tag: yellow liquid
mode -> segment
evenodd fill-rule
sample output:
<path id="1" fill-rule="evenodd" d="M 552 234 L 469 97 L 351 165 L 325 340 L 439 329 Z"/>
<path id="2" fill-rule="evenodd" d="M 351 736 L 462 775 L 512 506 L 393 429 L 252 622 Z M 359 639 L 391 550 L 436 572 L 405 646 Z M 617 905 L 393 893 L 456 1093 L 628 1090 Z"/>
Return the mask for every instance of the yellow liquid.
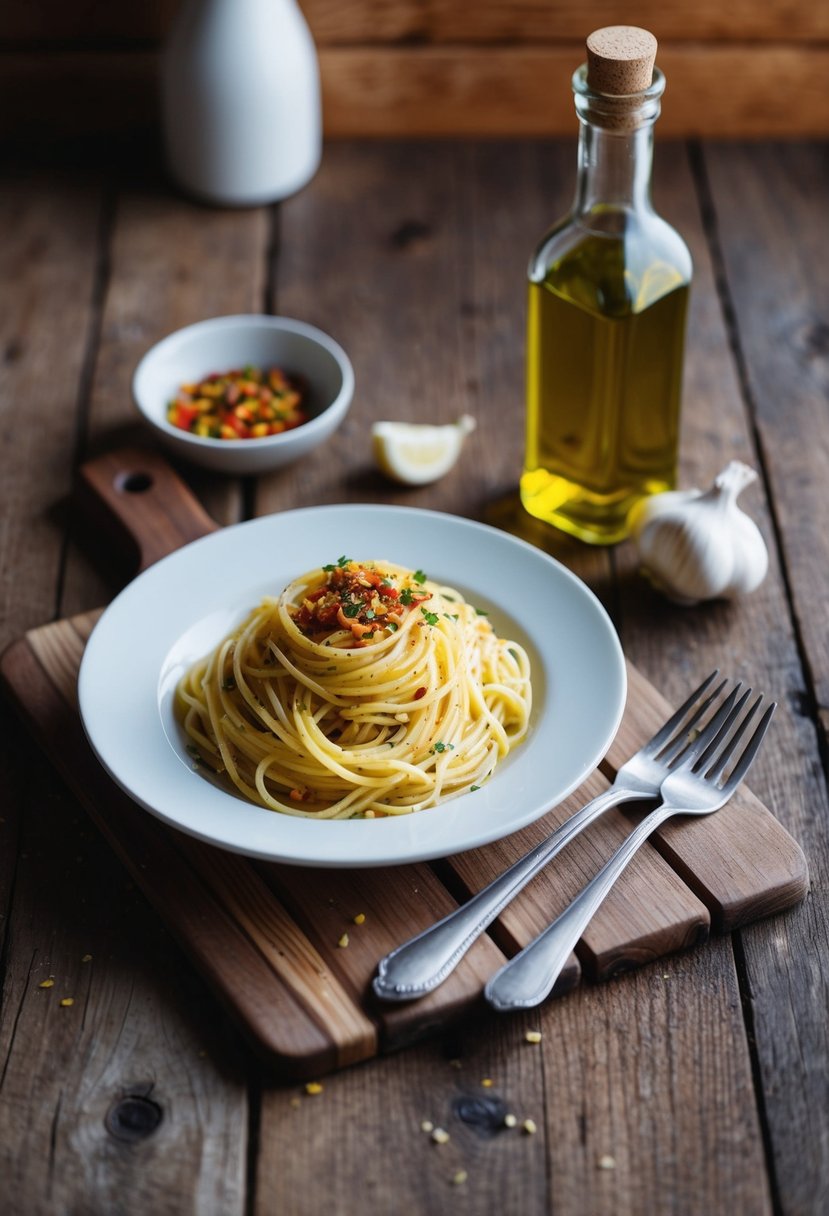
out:
<path id="1" fill-rule="evenodd" d="M 588 234 L 551 266 L 542 282 L 530 282 L 527 360 L 527 450 L 520 497 L 527 512 L 590 543 L 614 543 L 628 535 L 627 517 L 632 506 L 644 496 L 675 487 L 682 367 L 688 280 L 664 260 L 646 264 L 638 274 L 630 270 L 629 253 L 621 239 Z"/>

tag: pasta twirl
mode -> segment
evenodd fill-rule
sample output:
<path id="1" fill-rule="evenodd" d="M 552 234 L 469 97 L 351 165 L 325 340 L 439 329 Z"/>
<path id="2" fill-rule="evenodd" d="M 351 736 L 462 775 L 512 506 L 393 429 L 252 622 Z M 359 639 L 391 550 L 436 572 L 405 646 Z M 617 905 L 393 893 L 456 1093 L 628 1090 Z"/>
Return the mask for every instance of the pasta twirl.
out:
<path id="1" fill-rule="evenodd" d="M 479 786 L 527 731 L 531 702 L 530 664 L 524 649 L 515 642 L 497 638 L 488 620 L 454 590 L 387 561 L 354 562 L 342 556 L 336 564 L 308 572 L 289 585 L 277 599 L 265 599 L 236 631 L 187 672 L 177 689 L 177 708 L 193 752 L 214 771 L 225 772 L 236 788 L 249 800 L 283 814 L 319 819 L 377 818 L 416 812 Z"/>

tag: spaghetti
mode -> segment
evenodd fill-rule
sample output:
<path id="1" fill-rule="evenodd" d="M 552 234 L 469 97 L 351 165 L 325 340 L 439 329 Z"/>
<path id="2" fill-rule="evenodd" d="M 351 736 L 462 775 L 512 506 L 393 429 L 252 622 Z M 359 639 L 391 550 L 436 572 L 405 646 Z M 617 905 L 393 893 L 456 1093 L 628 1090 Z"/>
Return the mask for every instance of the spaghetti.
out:
<path id="1" fill-rule="evenodd" d="M 530 662 L 517 642 L 497 638 L 487 618 L 453 589 L 430 581 L 424 574 L 383 562 L 356 562 L 342 556 L 337 563 L 306 573 L 288 586 L 277 599 L 265 599 L 236 631 L 187 672 L 177 689 L 177 709 L 194 756 L 216 773 L 226 773 L 237 790 L 254 803 L 285 814 L 316 819 L 380 818 L 418 811 L 478 787 L 527 731 L 531 703 Z"/>

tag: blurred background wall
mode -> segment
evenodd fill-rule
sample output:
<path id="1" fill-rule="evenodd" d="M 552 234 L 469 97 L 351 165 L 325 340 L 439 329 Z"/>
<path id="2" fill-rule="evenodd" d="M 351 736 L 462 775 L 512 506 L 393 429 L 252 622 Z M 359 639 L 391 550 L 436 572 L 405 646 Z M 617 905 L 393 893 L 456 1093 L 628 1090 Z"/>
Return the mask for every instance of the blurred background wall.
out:
<path id="1" fill-rule="evenodd" d="M 583 39 L 591 30 L 605 24 L 639 24 L 655 32 L 660 44 L 658 62 L 669 77 L 659 135 L 742 137 L 820 135 L 829 134 L 829 0 L 540 0 L 302 0 L 301 5 L 315 38 L 321 63 L 327 136 L 502 135 L 572 134 L 576 127 L 569 78 L 583 57 Z M 0 9 L 0 135 L 15 141 L 151 129 L 156 115 L 155 73 L 158 49 L 180 0 L 12 0 Z"/>

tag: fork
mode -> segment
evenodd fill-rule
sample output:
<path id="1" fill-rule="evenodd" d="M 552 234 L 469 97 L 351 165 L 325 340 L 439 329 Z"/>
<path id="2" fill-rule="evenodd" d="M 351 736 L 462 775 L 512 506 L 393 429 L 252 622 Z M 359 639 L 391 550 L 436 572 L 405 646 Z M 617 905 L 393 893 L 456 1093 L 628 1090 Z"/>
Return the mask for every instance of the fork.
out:
<path id="1" fill-rule="evenodd" d="M 433 990 L 448 977 L 471 945 L 520 890 L 580 832 L 610 808 L 623 802 L 657 797 L 662 783 L 686 751 L 693 730 L 728 682 L 724 680 L 712 694 L 704 696 L 718 674 L 715 669 L 645 745 L 619 768 L 612 786 L 569 818 L 548 837 L 530 850 L 495 880 L 452 913 L 393 951 L 380 961 L 373 985 L 374 994 L 385 1000 L 401 1001 L 420 997 Z M 693 716 L 687 721 L 688 714 L 695 709 Z"/>
<path id="2" fill-rule="evenodd" d="M 743 710 L 753 691 L 749 688 L 737 699 L 742 685 L 738 684 L 675 768 L 661 784 L 662 803 L 645 817 L 597 874 L 552 924 L 496 973 L 485 986 L 484 995 L 491 1006 L 500 1011 L 535 1007 L 550 993 L 566 961 L 599 906 L 639 848 L 653 832 L 674 815 L 706 815 L 716 811 L 727 802 L 745 776 L 763 740 L 777 705 L 771 702 L 739 755 L 736 749 L 764 699 L 761 693 L 744 714 Z"/>

